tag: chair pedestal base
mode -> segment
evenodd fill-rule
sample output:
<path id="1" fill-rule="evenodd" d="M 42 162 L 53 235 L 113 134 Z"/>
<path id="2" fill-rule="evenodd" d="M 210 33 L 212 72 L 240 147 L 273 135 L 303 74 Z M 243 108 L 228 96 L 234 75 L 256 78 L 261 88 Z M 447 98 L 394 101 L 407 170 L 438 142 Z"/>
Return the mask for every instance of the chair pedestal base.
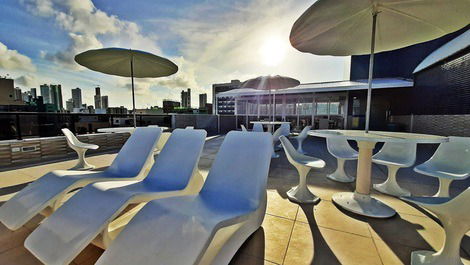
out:
<path id="1" fill-rule="evenodd" d="M 420 251 L 416 251 L 412 252 L 411 257 L 411 265 L 463 265 L 463 263 L 460 257 L 446 257 L 439 255 L 435 255 L 438 253 L 431 251 L 427 251 L 424 250 Z"/>
<path id="2" fill-rule="evenodd" d="M 345 160 L 343 159 L 337 159 L 338 163 L 336 171 L 331 174 L 327 175 L 327 179 L 328 178 L 334 181 L 345 183 L 351 183 L 355 181 L 355 177 L 348 176 L 345 171 L 344 168 Z"/>
<path id="3" fill-rule="evenodd" d="M 78 161 L 76 165 L 72 168 L 69 170 L 90 170 L 95 168 L 95 166 L 88 163 L 85 159 L 85 154 L 87 150 L 85 149 L 79 149 L 74 151 L 78 152 L 77 153 L 78 157 Z"/>
<path id="4" fill-rule="evenodd" d="M 373 198 L 369 195 L 365 195 L 354 192 L 341 192 L 333 195 L 332 200 L 338 205 L 346 210 L 350 211 L 357 214 L 369 217 L 380 218 L 388 218 L 394 216 L 396 213 L 396 211 L 390 207 L 378 200 Z"/>
<path id="5" fill-rule="evenodd" d="M 400 196 L 411 196 L 411 193 L 407 190 L 401 188 L 397 182 L 396 177 L 397 172 L 400 168 L 401 167 L 393 166 L 388 166 L 388 176 L 385 182 L 378 184 L 374 184 L 373 187 L 376 190 L 382 193 L 390 195 L 399 197 Z"/>
<path id="6" fill-rule="evenodd" d="M 300 186 L 300 185 L 290 189 L 287 193 L 288 198 L 293 202 L 298 203 L 318 203 L 320 199 L 320 198 L 311 193 L 306 186 Z"/>

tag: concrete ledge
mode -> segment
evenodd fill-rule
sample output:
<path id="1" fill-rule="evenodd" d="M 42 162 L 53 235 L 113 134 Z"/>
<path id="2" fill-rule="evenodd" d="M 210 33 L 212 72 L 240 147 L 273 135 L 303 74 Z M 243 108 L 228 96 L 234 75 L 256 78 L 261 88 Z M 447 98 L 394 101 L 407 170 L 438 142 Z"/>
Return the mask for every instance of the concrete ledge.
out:
<path id="1" fill-rule="evenodd" d="M 49 137 L 33 138 L 21 140 L 12 140 L 0 141 L 0 167 L 7 167 L 24 164 L 32 163 L 65 157 L 71 155 L 76 152 L 69 148 L 66 141 L 65 136 L 58 136 L 54 137 Z M 100 148 L 96 150 L 90 150 L 86 153 L 92 154 L 111 150 L 118 149 L 123 145 L 130 135 L 127 133 L 99 133 L 95 134 L 78 135 L 78 139 L 83 142 L 95 144 L 99 146 Z"/>

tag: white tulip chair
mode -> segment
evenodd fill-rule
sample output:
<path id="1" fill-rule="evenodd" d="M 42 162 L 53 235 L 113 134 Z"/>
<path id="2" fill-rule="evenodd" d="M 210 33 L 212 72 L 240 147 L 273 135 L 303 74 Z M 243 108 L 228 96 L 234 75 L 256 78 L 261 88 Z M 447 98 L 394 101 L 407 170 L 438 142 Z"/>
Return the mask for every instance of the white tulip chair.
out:
<path id="1" fill-rule="evenodd" d="M 99 148 L 99 146 L 94 144 L 90 144 L 84 143 L 78 140 L 78 138 L 68 129 L 63 127 L 62 131 L 66 138 L 69 147 L 75 151 L 77 153 L 78 157 L 78 161 L 76 165 L 72 168 L 69 170 L 89 170 L 94 168 L 96 167 L 88 163 L 85 159 L 85 154 L 87 150 L 95 150 Z"/>
<path id="2" fill-rule="evenodd" d="M 358 160 L 358 152 L 351 147 L 346 139 L 340 138 L 327 138 L 326 140 L 327 144 L 327 148 L 330 154 L 334 156 L 337 160 L 337 168 L 335 172 L 331 174 L 327 175 L 328 178 L 335 181 L 347 183 L 354 182 L 355 178 L 356 177 L 348 176 L 345 171 L 344 166 L 346 160 Z"/>
<path id="3" fill-rule="evenodd" d="M 303 141 L 308 137 L 308 133 L 311 129 L 311 126 L 306 126 L 299 134 L 298 136 L 292 137 L 297 140 L 298 145 L 297 150 L 299 153 L 303 154 L 305 153 L 303 150 Z"/>

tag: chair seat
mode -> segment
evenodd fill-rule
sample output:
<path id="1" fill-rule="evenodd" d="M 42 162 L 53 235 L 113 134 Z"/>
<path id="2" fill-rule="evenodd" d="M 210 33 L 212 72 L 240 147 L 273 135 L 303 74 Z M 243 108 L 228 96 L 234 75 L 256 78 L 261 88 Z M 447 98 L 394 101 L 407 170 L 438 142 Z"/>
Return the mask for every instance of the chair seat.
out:
<path id="1" fill-rule="evenodd" d="M 409 167 L 413 165 L 408 161 L 398 159 L 400 158 L 386 159 L 375 159 L 373 158 L 372 160 L 374 163 L 389 166 L 387 165 L 403 167 Z"/>
<path id="2" fill-rule="evenodd" d="M 99 146 L 94 144 L 80 143 L 74 145 L 80 148 L 90 149 L 95 150 L 99 148 Z"/>
<path id="3" fill-rule="evenodd" d="M 325 167 L 326 163 L 321 159 L 309 156 L 303 155 L 298 156 L 300 157 L 296 157 L 295 161 L 306 166 L 314 168 L 321 168 Z"/>
<path id="4" fill-rule="evenodd" d="M 455 169 L 451 168 L 440 168 L 434 165 L 430 164 L 429 165 L 425 163 L 417 166 L 414 169 L 414 171 L 421 174 L 439 178 L 453 179 L 453 180 L 457 179 L 461 179 L 462 180 L 468 178 L 470 174 L 469 172 L 457 172 Z"/>

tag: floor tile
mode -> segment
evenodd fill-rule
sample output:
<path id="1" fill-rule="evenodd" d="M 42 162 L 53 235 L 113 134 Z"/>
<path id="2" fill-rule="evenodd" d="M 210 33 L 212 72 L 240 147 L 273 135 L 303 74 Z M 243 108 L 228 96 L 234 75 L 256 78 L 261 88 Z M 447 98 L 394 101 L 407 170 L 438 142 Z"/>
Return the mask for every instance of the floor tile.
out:
<path id="1" fill-rule="evenodd" d="M 23 247 L 21 246 L 2 253 L 0 255 L 0 260 L 2 265 L 41 265 L 42 263 L 37 259 L 27 250 Z"/>
<path id="2" fill-rule="evenodd" d="M 30 234 L 30 230 L 24 227 L 19 228 L 18 230 L 12 231 L 10 230 L 2 224 L 0 222 L 0 253 L 2 253 L 11 249 L 23 246 L 24 241 L 29 234 Z M 1 262 L 0 262 L 1 265 L 3 263 Z"/>
<path id="3" fill-rule="evenodd" d="M 279 195 L 277 191 L 268 190 L 267 194 L 268 196 L 267 209 L 266 213 L 271 215 L 288 218 L 288 219 L 295 220 L 297 214 L 298 208 L 299 208 L 297 204 L 290 202 L 287 198 L 283 198 Z"/>
<path id="4" fill-rule="evenodd" d="M 368 237 L 372 236 L 371 235 L 368 226 L 367 222 L 358 219 L 345 214 L 335 206 L 332 202 L 328 201 L 322 201 L 315 206 L 311 205 L 304 205 L 299 209 L 296 220 L 307 223 L 311 223 L 313 218 L 317 225 L 323 227 L 329 228 L 337 230 L 351 233 Z"/>

